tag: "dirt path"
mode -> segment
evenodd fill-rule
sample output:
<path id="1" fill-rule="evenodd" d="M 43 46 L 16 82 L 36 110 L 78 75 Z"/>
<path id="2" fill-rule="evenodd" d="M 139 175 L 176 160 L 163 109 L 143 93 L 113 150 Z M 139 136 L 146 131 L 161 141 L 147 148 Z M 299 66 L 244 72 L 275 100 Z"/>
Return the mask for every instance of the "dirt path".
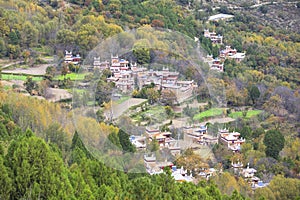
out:
<path id="1" fill-rule="evenodd" d="M 36 66 L 38 67 L 33 67 L 26 69 L 19 68 L 11 70 L 2 70 L 3 73 L 21 74 L 36 75 L 44 75 L 46 72 L 47 67 L 51 64 L 42 64 L 40 65 Z M 11 62 L 11 64 L 9 66 L 13 64 Z M 14 64 L 16 64 L 15 62 Z"/>
<path id="2" fill-rule="evenodd" d="M 12 65 L 20 64 L 20 63 L 24 61 L 17 61 L 15 62 L 6 64 L 0 68 L 4 69 Z"/>
<path id="3" fill-rule="evenodd" d="M 131 98 L 125 101 L 120 104 L 113 104 L 112 109 L 113 120 L 119 117 L 124 113 L 131 107 L 135 105 L 137 105 L 148 100 L 143 99 L 135 98 Z M 105 114 L 107 116 L 111 116 L 110 111 L 106 111 Z"/>

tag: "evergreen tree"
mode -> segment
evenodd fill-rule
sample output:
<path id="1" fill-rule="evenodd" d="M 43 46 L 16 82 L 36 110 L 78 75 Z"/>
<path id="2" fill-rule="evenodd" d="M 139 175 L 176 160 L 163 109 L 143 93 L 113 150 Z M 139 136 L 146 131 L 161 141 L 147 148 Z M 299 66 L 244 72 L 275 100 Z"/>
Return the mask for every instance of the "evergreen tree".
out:
<path id="1" fill-rule="evenodd" d="M 252 102 L 254 105 L 256 101 L 260 96 L 260 92 L 257 86 L 253 85 L 252 85 L 249 90 L 249 97 L 252 101 Z"/>
<path id="2" fill-rule="evenodd" d="M 279 152 L 283 149 L 285 141 L 284 137 L 280 131 L 276 130 L 270 130 L 266 132 L 265 136 L 263 141 L 266 146 L 266 148 L 265 152 L 267 156 L 272 157 L 278 160 Z"/>
<path id="3" fill-rule="evenodd" d="M 121 129 L 120 129 L 118 134 L 120 143 L 122 147 L 123 151 L 128 152 L 134 152 L 136 151 L 135 146 L 131 143 L 129 139 L 129 135 L 124 131 Z"/>
<path id="4" fill-rule="evenodd" d="M 1 154 L 1 150 L 0 151 L 0 187 L 0 199 L 10 199 L 10 196 L 13 191 L 12 180 L 9 176 L 9 169 L 5 166 L 3 162 L 3 158 Z M 1 145 L 0 147 L 1 148 Z"/>
<path id="5" fill-rule="evenodd" d="M 81 139 L 77 131 L 75 131 L 72 141 L 71 148 L 71 154 L 69 162 L 70 166 L 73 163 L 81 163 L 82 160 L 86 158 L 89 159 L 93 159 L 93 158 L 92 154 L 88 151 Z"/>
<path id="6" fill-rule="evenodd" d="M 9 36 L 9 43 L 15 45 L 17 45 L 19 43 L 19 39 L 17 33 L 13 30 L 9 33 L 8 38 Z"/>
<path id="7" fill-rule="evenodd" d="M 61 199 L 72 198 L 73 194 L 73 191 L 68 179 L 62 160 L 57 154 L 52 152 L 44 141 L 34 136 L 30 136 L 28 137 L 23 137 L 10 145 L 6 156 L 7 166 L 11 171 L 11 177 L 14 181 L 13 182 L 14 191 L 10 194 L 12 199 L 18 199 L 22 198 L 31 199 L 48 199 L 57 198 Z"/>

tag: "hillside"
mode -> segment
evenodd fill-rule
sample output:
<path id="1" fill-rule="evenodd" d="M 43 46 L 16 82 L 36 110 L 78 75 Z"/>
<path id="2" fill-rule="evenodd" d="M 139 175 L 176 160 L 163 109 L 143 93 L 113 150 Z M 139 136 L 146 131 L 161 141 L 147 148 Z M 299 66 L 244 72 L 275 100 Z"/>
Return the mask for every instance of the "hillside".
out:
<path id="1" fill-rule="evenodd" d="M 291 1 L 236 1 L 232 0 L 214 1 L 182 0 L 36 0 L 30 1 L 16 0 L 0 1 L 0 174 L 0 199 L 220 199 L 296 199 L 300 197 L 300 67 L 300 3 Z"/>

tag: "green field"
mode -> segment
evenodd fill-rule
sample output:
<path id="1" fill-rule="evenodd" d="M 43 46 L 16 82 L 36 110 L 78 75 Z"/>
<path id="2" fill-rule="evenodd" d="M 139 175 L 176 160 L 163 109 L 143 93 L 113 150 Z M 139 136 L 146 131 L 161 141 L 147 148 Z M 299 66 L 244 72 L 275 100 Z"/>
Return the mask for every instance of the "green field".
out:
<path id="1" fill-rule="evenodd" d="M 2 74 L 2 76 L 1 76 L 3 80 L 19 80 L 26 81 L 27 77 L 31 75 L 16 75 L 6 74 Z M 43 80 L 43 77 L 33 76 L 32 77 L 33 81 L 39 81 Z"/>
<path id="2" fill-rule="evenodd" d="M 85 76 L 89 74 L 87 73 L 78 73 L 80 74 L 74 73 L 70 73 L 65 76 L 61 75 L 54 77 L 54 80 L 64 80 L 64 78 L 68 79 L 69 78 L 73 81 L 80 80 L 84 80 Z"/>
<path id="3" fill-rule="evenodd" d="M 193 118 L 195 120 L 201 120 L 205 118 L 217 116 L 222 115 L 222 114 L 225 109 L 226 108 L 212 108 L 210 109 L 195 115 Z"/>
<path id="4" fill-rule="evenodd" d="M 53 56 L 43 56 L 42 59 L 53 59 Z"/>
<path id="5" fill-rule="evenodd" d="M 139 113 L 131 118 L 137 121 L 141 121 L 145 120 L 145 118 L 151 119 L 152 122 L 161 122 L 167 119 L 164 106 L 153 106 L 155 107 L 151 107 L 149 110 Z"/>
<path id="6" fill-rule="evenodd" d="M 13 88 L 12 87 L 7 85 L 3 86 L 4 91 L 5 90 L 9 90 Z"/>
<path id="7" fill-rule="evenodd" d="M 259 114 L 263 111 L 260 110 L 251 110 L 247 111 L 247 113 L 246 118 L 250 118 Z M 243 118 L 243 111 L 238 111 L 240 112 L 236 112 L 229 114 L 229 117 L 236 119 L 237 118 Z"/>

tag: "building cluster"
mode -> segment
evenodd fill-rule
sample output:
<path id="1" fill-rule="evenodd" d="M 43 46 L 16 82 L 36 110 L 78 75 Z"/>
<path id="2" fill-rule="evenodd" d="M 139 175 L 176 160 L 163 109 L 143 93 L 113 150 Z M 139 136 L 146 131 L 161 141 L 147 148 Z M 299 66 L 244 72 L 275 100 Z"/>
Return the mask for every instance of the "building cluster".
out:
<path id="1" fill-rule="evenodd" d="M 224 70 L 224 61 L 227 59 L 231 59 L 236 61 L 237 62 L 241 62 L 245 57 L 245 52 L 239 52 L 235 49 L 234 49 L 227 45 L 225 48 L 219 51 L 219 56 L 215 58 L 214 59 L 212 55 L 207 55 L 206 59 L 205 60 L 209 65 L 211 69 L 221 71 L 219 72 L 223 72 Z M 218 36 L 215 32 L 211 32 L 207 29 L 204 29 L 204 37 L 209 38 L 213 44 L 223 44 L 223 36 L 219 35 Z"/>
<path id="2" fill-rule="evenodd" d="M 219 55 L 220 59 L 221 59 L 225 60 L 226 58 L 233 59 L 238 62 L 242 61 L 245 57 L 245 53 L 237 52 L 237 50 L 236 49 L 232 49 L 230 46 L 225 46 L 227 47 L 223 50 L 221 50 Z"/>
<path id="3" fill-rule="evenodd" d="M 148 85 L 154 84 L 157 89 L 167 89 L 173 91 L 177 98 L 179 102 L 184 100 L 192 95 L 193 90 L 196 86 L 193 80 L 189 81 L 179 80 L 179 73 L 174 71 L 170 71 L 167 67 L 160 71 L 148 70 L 143 67 L 138 67 L 136 63 L 132 63 L 124 59 L 120 59 L 117 54 L 117 56 L 111 56 L 111 62 L 105 61 L 101 62 L 100 57 L 95 57 L 93 64 L 93 70 L 98 69 L 100 70 L 109 69 L 113 75 L 106 80 L 109 82 L 113 82 L 115 85 L 121 92 L 126 93 L 133 91 L 134 88 L 141 88 Z"/>
<path id="4" fill-rule="evenodd" d="M 213 56 L 212 55 L 207 55 L 206 60 L 206 61 L 209 65 L 211 69 L 221 71 L 219 72 L 223 72 L 224 70 L 224 62 L 222 61 L 218 58 L 213 58 Z"/>
<path id="5" fill-rule="evenodd" d="M 137 148 L 135 149 L 146 149 L 146 137 L 142 136 L 138 136 L 132 135 L 129 137 L 130 142 Z"/>
<path id="6" fill-rule="evenodd" d="M 149 155 L 151 156 L 145 155 L 144 156 L 144 163 L 146 167 L 146 171 L 151 175 L 163 173 L 164 168 L 168 167 L 169 168 L 171 169 L 171 175 L 175 180 L 177 182 L 192 182 L 194 179 L 191 173 L 188 176 L 187 170 L 182 167 L 179 169 L 177 169 L 177 168 L 173 163 L 166 160 L 162 162 L 157 161 L 155 155 Z"/>
<path id="7" fill-rule="evenodd" d="M 227 59 L 231 59 L 237 61 L 235 62 L 240 62 L 244 59 L 246 55 L 245 52 L 237 52 L 237 50 L 236 49 L 232 49 L 231 46 L 226 46 L 225 49 L 221 50 L 219 53 L 219 57 L 213 58 L 213 56 L 211 55 L 207 55 L 206 60 L 205 58 L 206 61 L 209 65 L 211 69 L 221 71 L 219 72 L 223 72 L 224 70 L 224 61 Z"/>
<path id="8" fill-rule="evenodd" d="M 68 51 L 66 50 L 65 52 L 64 63 L 71 63 L 75 65 L 78 65 L 81 61 L 81 56 L 78 54 L 77 53 L 75 57 L 72 52 L 73 51 Z"/>
<path id="9" fill-rule="evenodd" d="M 145 136 L 137 136 L 131 135 L 129 139 L 130 139 L 131 143 L 138 149 L 145 149 L 146 147 L 146 140 L 148 140 L 150 144 L 153 140 L 156 140 L 157 141 L 160 149 L 164 148 L 168 148 L 170 151 L 174 156 L 180 153 L 180 148 L 178 145 L 178 141 L 171 137 L 171 132 L 163 132 L 158 129 L 154 128 L 151 128 L 147 127 L 145 132 Z"/>
<path id="10" fill-rule="evenodd" d="M 205 145 L 217 143 L 217 138 L 207 134 L 207 126 L 203 125 L 194 125 L 196 126 L 188 127 L 184 127 L 183 132 L 184 130 L 184 133 L 188 135 L 188 136 L 193 138 L 193 141 L 202 145 Z"/>
<path id="11" fill-rule="evenodd" d="M 229 132 L 229 130 L 225 129 L 220 129 L 218 135 L 219 142 L 227 146 L 228 148 L 229 149 L 233 151 L 233 152 L 237 152 L 241 150 L 241 146 L 244 142 L 245 144 L 245 139 L 240 137 L 240 133 L 238 132 Z"/>
<path id="12" fill-rule="evenodd" d="M 178 182 L 193 182 L 195 179 L 190 171 L 190 173 L 183 167 L 179 168 L 171 162 L 170 162 L 166 160 L 161 162 L 157 161 L 156 156 L 152 154 L 153 155 L 149 155 L 145 154 L 144 157 L 144 162 L 146 169 L 147 173 L 151 174 L 149 175 L 159 174 L 165 172 L 162 170 L 167 167 L 171 169 L 171 175 L 177 183 Z M 208 168 L 206 169 L 201 169 L 199 173 L 197 175 L 208 180 L 211 177 L 217 175 L 217 170 L 213 168 Z"/>
<path id="13" fill-rule="evenodd" d="M 207 132 L 207 126 L 201 125 L 200 126 L 196 126 L 190 127 L 192 126 L 186 127 L 184 127 L 184 132 L 189 135 L 197 137 L 201 137 L 205 135 Z"/>
<path id="14" fill-rule="evenodd" d="M 243 168 L 243 166 L 242 162 L 238 161 L 235 163 L 232 162 L 231 165 L 234 170 L 235 174 L 237 174 L 245 179 L 251 187 L 253 189 L 255 189 L 267 186 L 268 184 L 269 183 L 265 183 L 256 176 L 255 177 L 255 173 L 258 171 L 256 169 L 252 168 L 249 167 L 249 162 L 246 168 Z"/>
<path id="15" fill-rule="evenodd" d="M 159 131 L 158 129 L 154 128 L 147 127 L 145 132 L 145 136 L 130 136 L 131 143 L 135 145 L 139 149 L 146 149 L 146 139 L 150 144 L 152 140 L 156 140 L 158 144 L 160 149 L 167 149 L 174 156 L 180 154 L 181 148 L 178 144 L 178 141 L 171 137 L 171 133 L 167 132 Z M 177 182 L 181 182 L 185 181 L 190 182 L 194 180 L 194 178 L 191 173 L 188 175 L 187 171 L 182 166 L 179 170 L 173 163 L 167 160 L 161 161 L 157 161 L 156 156 L 152 155 L 144 155 L 144 162 L 147 172 L 152 175 L 155 174 L 163 173 L 163 169 L 168 166 L 172 171 L 172 175 Z M 197 176 L 204 178 L 208 180 L 212 176 L 217 175 L 217 170 L 213 168 L 202 168 L 197 170 Z M 194 127 L 195 133 L 191 133 L 191 135 L 201 137 L 207 133 L 207 126 L 198 126 Z M 193 129 L 187 128 L 188 131 Z"/>

